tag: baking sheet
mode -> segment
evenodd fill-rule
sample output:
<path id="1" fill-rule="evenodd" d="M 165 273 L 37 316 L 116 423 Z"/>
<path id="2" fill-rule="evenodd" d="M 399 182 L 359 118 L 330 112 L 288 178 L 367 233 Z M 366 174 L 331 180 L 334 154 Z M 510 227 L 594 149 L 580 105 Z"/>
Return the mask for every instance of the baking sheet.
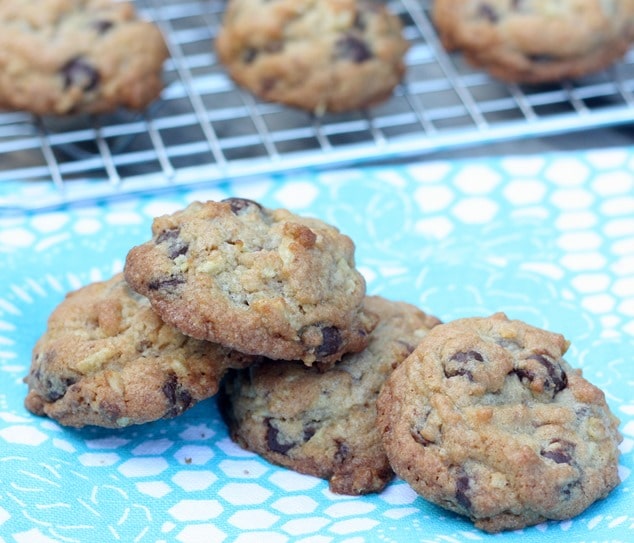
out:
<path id="1" fill-rule="evenodd" d="M 533 542 L 628 542 L 634 540 L 632 482 L 634 423 L 634 182 L 631 174 L 634 150 L 618 149 L 612 151 L 413 164 L 391 168 L 370 168 L 261 177 L 86 206 L 71 206 L 61 211 L 0 217 L 0 452 L 0 541 L 22 543 L 106 541 L 155 542 L 169 541 L 312 542 L 412 541 L 446 543 L 490 540 Z M 218 199 L 230 196 L 251 197 L 270 207 L 284 207 L 331 222 L 353 238 L 357 246 L 357 263 L 367 279 L 369 293 L 414 303 L 444 320 L 505 310 L 508 315 L 563 334 L 573 343 L 566 359 L 606 392 L 608 403 L 622 422 L 621 486 L 574 519 L 491 536 L 474 529 L 469 522 L 423 501 L 398 479 L 379 495 L 346 498 L 329 493 L 326 482 L 276 467 L 231 443 L 212 398 L 198 405 L 179 418 L 119 430 L 62 428 L 51 420 L 30 415 L 23 407 L 31 348 L 45 328 L 48 315 L 68 291 L 121 270 L 128 248 L 149 238 L 151 217 L 180 208 L 192 200 Z M 23 186 L 24 197 L 32 197 L 38 186 Z"/>

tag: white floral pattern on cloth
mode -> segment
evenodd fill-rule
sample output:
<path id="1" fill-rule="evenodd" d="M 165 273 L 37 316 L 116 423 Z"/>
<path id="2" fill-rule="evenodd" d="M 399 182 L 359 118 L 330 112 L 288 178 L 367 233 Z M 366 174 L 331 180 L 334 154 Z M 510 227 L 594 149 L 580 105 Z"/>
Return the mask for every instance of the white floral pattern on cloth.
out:
<path id="1" fill-rule="evenodd" d="M 466 521 L 426 503 L 399 479 L 378 496 L 348 497 L 333 495 L 324 481 L 278 468 L 232 444 L 212 398 L 178 418 L 115 431 L 96 428 L 66 429 L 49 420 L 32 416 L 22 407 L 26 389 L 22 379 L 28 370 L 32 345 L 44 330 L 48 315 L 68 291 L 95 280 L 105 279 L 121 269 L 129 247 L 148 238 L 151 218 L 196 200 L 247 197 L 329 221 L 356 240 L 358 265 L 368 280 L 368 292 L 414 303 L 444 320 L 498 311 L 565 335 L 573 344 L 566 358 L 606 392 L 609 404 L 622 421 L 621 485 L 608 497 L 570 521 L 549 523 L 497 536 L 502 541 L 540 542 L 547 538 L 572 542 L 634 541 L 631 474 L 634 451 L 634 196 L 634 151 L 619 149 L 611 151 L 475 160 L 467 162 L 433 162 L 387 168 L 354 169 L 268 177 L 56 212 L 0 218 L 0 383 L 0 542 L 35 543 L 101 541 L 154 542 L 349 542 L 376 541 L 463 542 L 489 539 Z"/>

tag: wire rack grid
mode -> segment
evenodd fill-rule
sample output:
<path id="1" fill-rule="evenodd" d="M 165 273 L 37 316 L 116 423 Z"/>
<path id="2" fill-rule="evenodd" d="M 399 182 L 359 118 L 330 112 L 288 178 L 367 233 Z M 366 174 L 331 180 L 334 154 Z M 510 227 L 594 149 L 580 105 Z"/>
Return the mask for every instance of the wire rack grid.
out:
<path id="1" fill-rule="evenodd" d="M 469 66 L 458 53 L 448 54 L 441 45 L 430 18 L 430 2 L 422 0 L 391 0 L 387 6 L 402 18 L 405 36 L 409 41 L 406 78 L 388 101 L 370 110 L 318 117 L 276 104 L 262 102 L 233 84 L 214 55 L 213 42 L 222 22 L 225 0 L 140 0 L 135 3 L 141 15 L 155 22 L 164 34 L 171 55 L 164 68 L 165 88 L 160 98 L 142 113 L 119 111 L 110 115 L 62 118 L 36 117 L 20 112 L 0 113 L 0 183 L 44 182 L 54 188 L 46 197 L 17 201 L 9 195 L 0 198 L 0 211 L 41 210 L 87 199 L 108 198 L 134 193 L 153 192 L 179 185 L 191 185 L 310 167 L 324 168 L 424 155 L 436 151 L 526 137 L 549 135 L 634 121 L 634 51 L 608 70 L 578 81 L 544 86 L 506 85 Z"/>

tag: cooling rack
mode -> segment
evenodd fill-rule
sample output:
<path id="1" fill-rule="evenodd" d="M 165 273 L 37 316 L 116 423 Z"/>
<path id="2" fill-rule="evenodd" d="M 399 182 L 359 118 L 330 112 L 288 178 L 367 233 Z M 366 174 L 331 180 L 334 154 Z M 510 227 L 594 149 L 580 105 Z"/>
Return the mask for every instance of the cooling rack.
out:
<path id="1" fill-rule="evenodd" d="M 407 55 L 407 76 L 389 101 L 368 110 L 315 118 L 307 113 L 259 100 L 233 84 L 214 55 L 213 42 L 222 20 L 225 1 L 142 0 L 135 3 L 141 15 L 156 22 L 164 34 L 171 54 L 164 71 L 166 87 L 160 98 L 143 114 L 120 111 L 113 115 L 61 118 L 36 117 L 23 113 L 0 113 L 0 185 L 42 182 L 52 188 L 35 198 L 12 197 L 10 189 L 0 199 L 0 211 L 40 210 L 83 200 L 157 191 L 177 185 L 192 185 L 311 167 L 323 168 L 420 156 L 436 151 L 500 141 L 556 134 L 634 121 L 634 51 L 612 68 L 582 80 L 547 86 L 504 85 L 465 63 L 461 55 L 444 52 L 430 20 L 429 3 L 422 0 L 393 0 L 387 5 L 401 17 L 411 47 Z"/>

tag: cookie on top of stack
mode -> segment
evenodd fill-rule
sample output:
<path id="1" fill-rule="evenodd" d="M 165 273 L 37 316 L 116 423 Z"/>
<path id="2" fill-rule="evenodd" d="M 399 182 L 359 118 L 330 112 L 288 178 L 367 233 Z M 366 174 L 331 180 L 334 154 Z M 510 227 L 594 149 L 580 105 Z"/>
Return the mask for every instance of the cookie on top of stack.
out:
<path id="1" fill-rule="evenodd" d="M 218 394 L 218 404 L 234 441 L 274 463 L 329 480 L 331 491 L 355 495 L 381 491 L 396 473 L 425 499 L 470 518 L 481 530 L 495 532 L 575 516 L 618 485 L 618 420 L 611 414 L 603 393 L 562 358 L 569 344 L 562 336 L 507 319 L 503 314 L 462 319 L 444 324 L 412 305 L 366 294 L 365 280 L 355 267 L 353 241 L 333 226 L 280 209 L 270 210 L 251 200 L 232 198 L 219 202 L 194 202 L 185 209 L 154 219 L 151 240 L 129 250 L 123 273 L 70 293 L 51 314 L 46 331 L 34 347 L 25 405 L 29 410 L 71 426 L 95 425 L 116 428 L 177 416 L 200 401 Z"/>

